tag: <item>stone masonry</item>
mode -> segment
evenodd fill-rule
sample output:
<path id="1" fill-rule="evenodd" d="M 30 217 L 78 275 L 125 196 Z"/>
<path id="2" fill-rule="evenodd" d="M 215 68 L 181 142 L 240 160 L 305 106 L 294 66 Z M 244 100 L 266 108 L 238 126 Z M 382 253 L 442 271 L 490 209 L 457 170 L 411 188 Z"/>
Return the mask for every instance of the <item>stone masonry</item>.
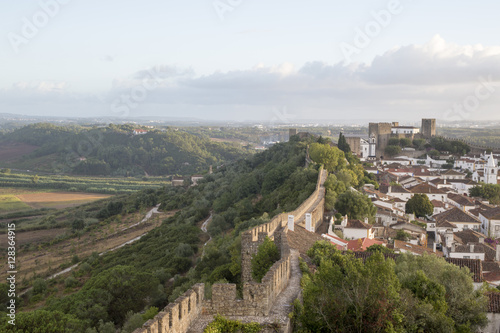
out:
<path id="1" fill-rule="evenodd" d="M 293 215 L 296 221 L 305 219 L 305 213 L 311 214 L 313 218 L 312 224 L 315 226 L 320 223 L 323 218 L 323 211 L 325 190 L 323 185 L 327 176 L 327 172 L 321 168 L 319 172 L 316 190 L 295 211 L 280 214 L 276 216 L 269 222 L 242 233 L 242 265 L 243 299 L 237 298 L 236 284 L 213 284 L 212 289 L 212 300 L 204 299 L 204 284 L 197 284 L 165 308 L 154 318 L 146 322 L 142 328 L 137 329 L 133 333 L 171 333 L 202 332 L 203 328 L 192 324 L 201 316 L 207 317 L 218 314 L 229 317 L 268 318 L 280 294 L 288 286 L 293 266 L 295 271 L 299 270 L 296 255 L 294 257 L 288 243 L 288 216 Z M 251 273 L 251 260 L 266 237 L 272 238 L 280 251 L 281 258 L 274 264 L 263 278 L 261 283 L 254 282 Z M 286 317 L 285 322 L 280 323 L 279 332 L 291 332 L 290 320 Z M 267 323 L 269 327 L 275 323 Z M 292 266 L 292 256 L 294 261 Z"/>

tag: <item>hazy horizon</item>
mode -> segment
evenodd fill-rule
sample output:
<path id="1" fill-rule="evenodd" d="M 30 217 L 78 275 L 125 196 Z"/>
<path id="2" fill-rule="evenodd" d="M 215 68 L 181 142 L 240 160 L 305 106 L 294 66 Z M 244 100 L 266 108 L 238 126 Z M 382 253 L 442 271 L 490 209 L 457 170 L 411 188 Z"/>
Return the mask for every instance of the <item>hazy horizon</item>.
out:
<path id="1" fill-rule="evenodd" d="M 374 1 L 364 4 L 319 0 L 314 5 L 294 0 L 273 2 L 234 0 L 211 0 L 199 3 L 152 0 L 144 4 L 132 1 L 82 2 L 66 0 L 43 0 L 3 5 L 0 17 L 2 75 L 0 79 L 0 113 L 46 116 L 121 118 L 166 117 L 218 121 L 295 123 L 342 119 L 417 122 L 422 118 L 436 118 L 442 121 L 500 120 L 500 113 L 494 105 L 499 102 L 500 72 L 500 46 L 495 33 L 500 26 L 496 17 L 500 4 L 489 1 L 478 5 L 464 1 Z"/>

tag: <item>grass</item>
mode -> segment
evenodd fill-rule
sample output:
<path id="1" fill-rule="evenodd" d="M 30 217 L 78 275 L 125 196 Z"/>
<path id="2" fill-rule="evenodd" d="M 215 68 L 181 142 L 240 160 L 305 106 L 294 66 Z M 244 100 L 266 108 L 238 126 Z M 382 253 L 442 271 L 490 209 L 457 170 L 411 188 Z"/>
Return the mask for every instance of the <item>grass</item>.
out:
<path id="1" fill-rule="evenodd" d="M 26 204 L 14 195 L 0 195 L 0 213 L 10 212 L 14 211 L 18 211 L 22 210 L 31 209 L 31 207 Z"/>

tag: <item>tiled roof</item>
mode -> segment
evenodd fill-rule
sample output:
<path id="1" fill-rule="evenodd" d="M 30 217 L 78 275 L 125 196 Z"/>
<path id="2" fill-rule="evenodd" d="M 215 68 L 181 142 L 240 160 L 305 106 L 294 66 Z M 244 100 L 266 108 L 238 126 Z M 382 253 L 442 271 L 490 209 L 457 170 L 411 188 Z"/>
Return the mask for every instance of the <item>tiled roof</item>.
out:
<path id="1" fill-rule="evenodd" d="M 434 207 L 443 208 L 445 207 L 445 203 L 441 201 L 437 200 L 432 200 L 431 203 L 432 203 Z"/>
<path id="2" fill-rule="evenodd" d="M 447 182 L 450 183 L 460 183 L 470 185 L 477 185 L 479 184 L 469 179 L 448 179 Z"/>
<path id="3" fill-rule="evenodd" d="M 396 193 L 410 193 L 410 192 L 401 186 L 391 186 L 381 185 L 378 190 L 385 194 Z M 390 188 L 390 193 L 389 191 Z"/>
<path id="4" fill-rule="evenodd" d="M 500 267 L 497 261 L 483 261 L 482 264 L 483 268 L 483 272 L 487 271 L 488 272 L 500 272 Z"/>
<path id="5" fill-rule="evenodd" d="M 325 240 L 321 236 L 315 233 L 310 232 L 301 227 L 296 225 L 294 229 L 295 231 L 288 230 L 287 235 L 289 246 L 298 250 L 302 254 L 306 254 L 310 247 L 312 247 L 316 241 Z"/>
<path id="6" fill-rule="evenodd" d="M 488 308 L 488 312 L 491 313 L 500 313 L 500 293 L 495 292 L 491 292 L 487 294 L 489 299 Z"/>
<path id="7" fill-rule="evenodd" d="M 394 240 L 394 245 L 395 249 L 405 250 L 406 251 L 421 255 L 425 253 L 430 254 L 434 254 L 440 257 L 443 257 L 443 253 L 440 251 L 433 252 L 433 250 L 426 247 L 413 244 L 405 242 L 398 240 Z"/>
<path id="8" fill-rule="evenodd" d="M 347 224 L 345 228 L 362 229 L 371 229 L 372 227 L 372 225 L 365 223 L 359 220 L 348 220 Z"/>
<path id="9" fill-rule="evenodd" d="M 482 265 L 481 260 L 477 259 L 473 259 L 453 258 L 446 258 L 445 260 L 449 263 L 456 265 L 460 267 L 467 267 L 473 275 L 473 281 L 479 283 L 481 283 L 483 280 Z"/>
<path id="10" fill-rule="evenodd" d="M 458 228 L 456 227 L 458 226 L 453 223 L 449 222 L 445 220 L 441 221 L 439 221 L 436 223 L 436 227 L 439 228 L 454 228 L 452 229 Z"/>
<path id="11" fill-rule="evenodd" d="M 485 260 L 495 260 L 496 250 L 487 245 L 483 243 L 469 243 L 466 245 L 457 245 L 454 252 L 459 253 L 484 253 L 485 255 Z M 472 245 L 474 246 L 473 251 L 472 250 Z"/>
<path id="12" fill-rule="evenodd" d="M 477 219 L 471 215 L 468 214 L 462 210 L 456 207 L 455 207 L 451 209 L 433 216 L 436 221 L 438 222 L 442 221 L 446 221 L 454 223 L 472 223 L 481 224 L 481 222 Z"/>
<path id="13" fill-rule="evenodd" d="M 485 210 L 480 213 L 488 219 L 493 220 L 500 220 L 500 207 L 497 207 L 486 210 Z"/>
<path id="14" fill-rule="evenodd" d="M 475 206 L 473 199 L 471 199 L 462 195 L 453 193 L 449 193 L 448 196 L 448 198 L 452 200 L 462 206 Z"/>
<path id="15" fill-rule="evenodd" d="M 461 176 L 465 176 L 465 174 L 461 173 L 451 169 L 447 170 L 447 171 L 442 173 L 442 175 L 446 175 Z"/>
<path id="16" fill-rule="evenodd" d="M 379 240 L 371 239 L 365 237 L 365 238 L 358 239 L 349 241 L 347 245 L 348 250 L 357 251 L 364 251 L 369 247 L 376 244 L 382 245 L 385 242 Z"/>
<path id="17" fill-rule="evenodd" d="M 410 188 L 409 191 L 412 193 L 420 193 L 439 194 L 445 194 L 447 193 L 435 187 L 425 183 L 421 183 L 423 184 L 420 184 Z"/>
<path id="18" fill-rule="evenodd" d="M 479 242 L 482 237 L 483 241 L 485 237 L 486 239 L 486 236 L 478 232 L 469 229 L 467 230 L 459 231 L 454 233 L 454 236 L 459 239 L 459 240 L 461 244 L 474 243 Z"/>

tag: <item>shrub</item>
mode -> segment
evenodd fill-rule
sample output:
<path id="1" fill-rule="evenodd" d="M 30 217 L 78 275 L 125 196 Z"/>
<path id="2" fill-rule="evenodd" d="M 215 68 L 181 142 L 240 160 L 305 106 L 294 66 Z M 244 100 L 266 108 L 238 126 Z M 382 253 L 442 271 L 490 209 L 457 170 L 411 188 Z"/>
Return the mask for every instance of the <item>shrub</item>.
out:
<path id="1" fill-rule="evenodd" d="M 252 259 L 251 265 L 252 267 L 252 276 L 256 281 L 261 282 L 262 279 L 267 272 L 276 261 L 280 259 L 280 254 L 277 247 L 273 241 L 272 242 L 267 236 L 264 241 L 259 247 L 256 255 Z"/>

